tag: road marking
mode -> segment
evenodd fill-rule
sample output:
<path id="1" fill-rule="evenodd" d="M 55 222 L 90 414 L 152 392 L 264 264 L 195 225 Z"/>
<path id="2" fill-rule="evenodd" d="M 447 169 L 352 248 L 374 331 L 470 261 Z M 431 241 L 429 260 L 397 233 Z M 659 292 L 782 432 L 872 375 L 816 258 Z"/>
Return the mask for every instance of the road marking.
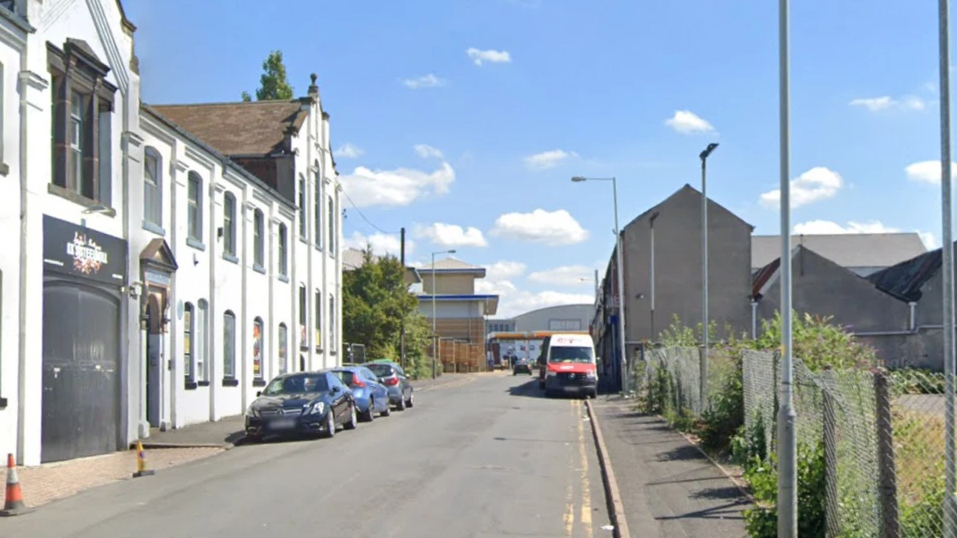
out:
<path id="1" fill-rule="evenodd" d="M 566 537 L 572 537 L 574 533 L 575 514 L 574 487 L 571 474 L 569 474 L 566 490 L 566 506 L 564 515 L 565 533 Z M 569 400 L 569 410 L 570 418 L 575 419 L 573 400 Z M 569 468 L 573 468 L 574 452 L 569 449 Z"/>
<path id="2" fill-rule="evenodd" d="M 592 521 L 591 493 L 589 484 L 588 459 L 586 454 L 584 432 L 583 424 L 584 420 L 582 413 L 582 405 L 576 405 L 577 411 L 577 423 L 579 447 L 579 453 L 581 465 L 581 491 L 582 497 L 581 514 L 580 518 L 583 526 L 586 538 L 592 538 L 593 534 Z"/>

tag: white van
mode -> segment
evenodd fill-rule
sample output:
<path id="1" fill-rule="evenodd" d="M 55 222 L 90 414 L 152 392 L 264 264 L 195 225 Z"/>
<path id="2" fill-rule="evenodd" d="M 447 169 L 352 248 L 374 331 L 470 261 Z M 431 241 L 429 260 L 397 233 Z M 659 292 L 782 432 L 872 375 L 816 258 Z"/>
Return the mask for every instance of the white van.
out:
<path id="1" fill-rule="evenodd" d="M 597 394 L 597 362 L 592 337 L 587 334 L 565 333 L 555 333 L 545 337 L 539 359 L 539 387 L 545 391 L 546 397 L 561 393 L 573 393 L 594 398 Z"/>

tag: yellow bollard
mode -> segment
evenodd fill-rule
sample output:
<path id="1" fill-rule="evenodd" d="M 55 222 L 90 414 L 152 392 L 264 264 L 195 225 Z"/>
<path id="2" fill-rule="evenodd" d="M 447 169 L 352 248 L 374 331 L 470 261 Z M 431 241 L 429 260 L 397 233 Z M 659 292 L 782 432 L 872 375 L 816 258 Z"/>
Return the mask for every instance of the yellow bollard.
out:
<path id="1" fill-rule="evenodd" d="M 137 472 L 133 473 L 133 477 L 153 476 L 155 472 L 146 468 L 146 457 L 144 448 L 142 444 L 141 440 L 137 440 L 136 448 L 137 452 Z"/>

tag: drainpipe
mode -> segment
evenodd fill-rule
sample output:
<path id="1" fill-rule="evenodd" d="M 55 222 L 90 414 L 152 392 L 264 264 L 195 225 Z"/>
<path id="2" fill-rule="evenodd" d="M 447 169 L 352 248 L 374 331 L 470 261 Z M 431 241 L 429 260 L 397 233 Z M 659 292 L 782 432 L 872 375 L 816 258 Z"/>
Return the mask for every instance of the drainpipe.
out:
<path id="1" fill-rule="evenodd" d="M 142 303 L 140 314 L 139 323 L 140 330 L 139 333 L 139 396 L 137 409 L 138 417 L 138 438 L 145 439 L 149 437 L 150 430 L 146 413 L 147 408 L 146 401 L 147 396 L 146 392 L 148 361 L 148 319 L 142 309 L 148 305 L 148 289 L 145 282 L 141 288 L 140 296 Z"/>
<path id="2" fill-rule="evenodd" d="M 756 340 L 757 336 L 757 312 L 758 302 L 752 300 L 750 304 L 751 304 L 751 338 Z"/>
<path id="3" fill-rule="evenodd" d="M 25 275 L 30 274 L 27 254 L 29 225 L 28 220 L 28 165 L 29 161 L 28 146 L 28 115 L 29 111 L 28 96 L 31 74 L 28 62 L 28 46 L 25 42 L 21 54 L 19 81 L 20 98 L 19 103 L 20 125 L 19 152 L 20 192 L 20 258 L 18 279 L 19 283 L 19 298 L 18 383 L 17 397 L 18 395 L 17 457 L 17 461 L 23 463 L 26 458 L 25 450 L 26 418 L 25 414 L 26 402 L 26 381 L 27 354 L 28 322 L 27 309 L 29 301 Z"/>
<path id="4" fill-rule="evenodd" d="M 249 404 L 248 397 L 249 390 L 252 380 L 249 376 L 249 339 L 250 333 L 249 329 L 248 292 L 248 274 L 251 268 L 248 244 L 248 227 L 247 214 L 248 208 L 249 186 L 243 188 L 243 202 L 240 210 L 242 229 L 242 266 L 241 324 L 241 335 L 240 339 L 242 343 L 241 350 L 241 397 L 242 403 L 240 412 L 244 412 Z"/>
<path id="5" fill-rule="evenodd" d="M 916 312 L 917 302 L 908 302 L 909 310 L 909 327 L 910 331 L 915 331 L 917 326 Z"/>

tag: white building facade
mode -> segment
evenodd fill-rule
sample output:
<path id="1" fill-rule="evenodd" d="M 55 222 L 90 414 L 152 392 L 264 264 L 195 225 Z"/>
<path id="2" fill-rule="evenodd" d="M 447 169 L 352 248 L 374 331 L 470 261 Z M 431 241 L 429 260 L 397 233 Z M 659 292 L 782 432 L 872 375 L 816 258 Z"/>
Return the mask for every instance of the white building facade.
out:
<path id="1" fill-rule="evenodd" d="M 0 246 L 5 254 L 0 260 L 0 453 L 13 452 L 21 464 L 32 465 L 121 450 L 154 428 L 176 428 L 242 413 L 260 387 L 280 373 L 338 365 L 341 329 L 340 189 L 329 145 L 329 117 L 322 110 L 315 82 L 308 96 L 280 105 L 297 110 L 295 125 L 246 125 L 247 137 L 263 140 L 280 133 L 282 151 L 265 154 L 258 160 L 227 155 L 210 140 L 164 114 L 165 107 L 140 106 L 138 65 L 133 46 L 134 29 L 116 0 L 0 1 Z M 310 327 L 308 346 L 295 353 L 303 325 Z M 265 173 L 257 163 L 274 162 L 279 174 Z M 307 243 L 297 240 L 302 219 L 307 223 Z M 304 193 L 288 176 L 306 177 Z M 301 288 L 317 291 L 301 299 Z M 301 199 L 316 201 L 303 209 Z"/>

